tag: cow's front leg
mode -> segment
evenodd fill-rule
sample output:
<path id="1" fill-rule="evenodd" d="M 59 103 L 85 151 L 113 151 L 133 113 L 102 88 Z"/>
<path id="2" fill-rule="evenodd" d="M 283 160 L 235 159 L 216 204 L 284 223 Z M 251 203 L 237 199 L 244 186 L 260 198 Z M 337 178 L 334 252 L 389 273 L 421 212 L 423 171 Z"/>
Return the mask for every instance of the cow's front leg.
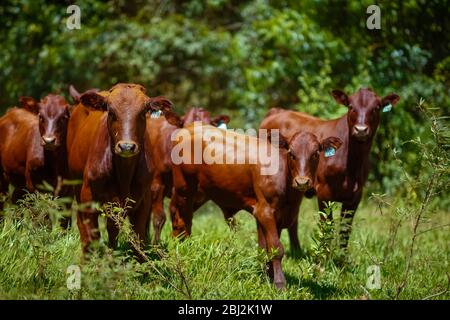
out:
<path id="1" fill-rule="evenodd" d="M 133 249 L 135 254 L 141 262 L 145 261 L 146 257 L 144 252 L 145 244 L 147 244 L 149 239 L 149 229 L 151 217 L 151 200 L 149 191 L 143 198 L 138 205 L 129 216 L 133 229 L 136 235 L 136 243 L 133 244 Z"/>
<path id="2" fill-rule="evenodd" d="M 269 256 L 271 256 L 271 260 L 269 270 L 271 274 L 273 269 L 273 280 L 276 287 L 280 289 L 285 287 L 286 281 L 282 268 L 281 262 L 284 255 L 284 249 L 279 238 L 279 231 L 277 227 L 275 216 L 275 210 L 266 204 L 267 205 L 259 205 L 255 210 L 255 216 L 258 222 L 262 229 L 266 242 L 266 249 Z"/>
<path id="3" fill-rule="evenodd" d="M 79 229 L 83 255 L 84 254 L 87 253 L 92 242 L 100 239 L 100 234 L 99 230 L 98 221 L 99 212 L 94 208 L 92 203 L 93 199 L 91 187 L 84 183 L 81 190 L 80 196 L 81 204 L 82 208 L 78 210 L 77 217 L 77 224 Z"/>
<path id="4" fill-rule="evenodd" d="M 154 181 L 153 179 L 151 190 L 152 201 L 151 208 L 153 227 L 154 234 L 153 239 L 153 244 L 159 244 L 162 230 L 164 225 L 166 221 L 166 215 L 164 209 L 164 201 L 165 187 L 162 180 L 160 175 L 155 174 Z"/>

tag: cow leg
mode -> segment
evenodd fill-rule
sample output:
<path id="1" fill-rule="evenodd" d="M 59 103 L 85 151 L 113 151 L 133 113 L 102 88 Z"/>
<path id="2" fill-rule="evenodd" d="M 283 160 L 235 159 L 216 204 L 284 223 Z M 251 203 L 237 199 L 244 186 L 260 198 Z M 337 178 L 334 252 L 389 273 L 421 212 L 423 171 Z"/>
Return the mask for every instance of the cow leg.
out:
<path id="1" fill-rule="evenodd" d="M 5 199 L 8 191 L 8 183 L 5 179 L 3 170 L 1 166 L 1 160 L 0 163 L 0 223 L 3 218 L 3 212 Z"/>
<path id="2" fill-rule="evenodd" d="M 62 227 L 65 231 L 71 227 L 72 221 L 72 202 L 65 204 L 66 211 L 69 213 L 69 216 L 63 215 L 61 218 L 60 223 L 61 229 Z M 73 196 L 74 192 L 72 187 L 65 186 L 59 194 L 63 197 L 70 197 L 73 201 Z"/>
<path id="3" fill-rule="evenodd" d="M 77 216 L 77 223 L 79 230 L 80 234 L 80 238 L 82 246 L 82 252 L 84 253 L 88 252 L 91 242 L 99 240 L 100 236 L 98 221 L 99 212 L 93 208 L 86 207 L 78 211 Z M 87 205 L 93 200 L 92 192 L 90 187 L 85 184 L 84 183 L 81 190 L 80 199 L 82 204 Z"/>
<path id="4" fill-rule="evenodd" d="M 258 239 L 258 243 L 259 247 L 265 250 L 266 250 L 267 246 L 266 239 L 264 234 L 263 229 L 260 223 L 257 220 L 257 225 Z"/>
<path id="5" fill-rule="evenodd" d="M 301 251 L 300 242 L 299 243 L 298 232 L 298 215 L 290 226 L 289 225 L 288 231 L 290 242 L 290 246 L 292 253 L 299 252 Z"/>
<path id="6" fill-rule="evenodd" d="M 189 236 L 191 233 L 193 214 L 193 194 L 187 195 L 180 195 L 176 190 L 172 196 L 171 202 L 173 202 L 173 208 L 175 209 L 172 216 L 172 234 L 174 237 L 183 236 Z"/>
<path id="7" fill-rule="evenodd" d="M 117 247 L 118 241 L 119 227 L 118 227 L 113 219 L 107 218 L 107 226 L 106 224 L 108 235 L 108 243 L 109 247 L 115 250 Z"/>
<path id="8" fill-rule="evenodd" d="M 153 240 L 153 244 L 159 244 L 162 229 L 166 221 L 166 215 L 164 209 L 164 197 L 165 187 L 162 181 L 159 177 L 155 177 L 152 184 L 152 195 L 153 199 L 152 204 L 152 218 L 154 233 Z"/>
<path id="9" fill-rule="evenodd" d="M 285 287 L 286 283 L 285 277 L 282 270 L 281 262 L 284 255 L 284 249 L 279 238 L 277 225 L 275 219 L 275 210 L 266 205 L 262 207 L 255 210 L 255 216 L 258 222 L 261 226 L 266 240 L 266 249 L 268 254 L 272 256 L 273 252 L 276 251 L 276 254 L 272 258 L 270 267 L 273 268 L 273 280 L 276 287 L 280 289 Z"/>
<path id="10" fill-rule="evenodd" d="M 350 237 L 352 226 L 353 221 L 355 213 L 359 204 L 360 198 L 356 202 L 349 204 L 343 203 L 342 208 L 341 214 L 340 237 L 340 247 L 343 251 L 347 251 L 348 243 Z"/>
<path id="11" fill-rule="evenodd" d="M 181 235 L 185 236 L 189 236 L 191 233 L 195 197 L 197 193 L 198 182 L 195 178 L 191 177 L 188 179 L 185 178 L 182 171 L 177 165 L 172 168 L 174 185 L 172 192 L 171 207 L 172 229 L 172 234 L 175 238 Z"/>
<path id="12" fill-rule="evenodd" d="M 135 233 L 137 237 L 139 248 L 133 248 L 136 255 L 141 262 L 145 261 L 146 257 L 143 252 L 144 247 L 146 243 L 148 243 L 149 230 L 151 215 L 151 203 L 150 194 L 146 194 L 138 207 L 134 210 L 133 214 L 129 217 Z"/>
<path id="13" fill-rule="evenodd" d="M 298 225 L 299 209 L 301 202 L 301 195 L 297 196 L 299 197 L 294 197 L 296 198 L 292 204 L 290 204 L 289 212 L 288 214 L 290 218 L 291 216 L 292 221 L 291 225 L 288 228 L 288 233 L 289 235 L 291 252 L 296 253 L 301 252 L 301 248 L 298 236 Z"/>

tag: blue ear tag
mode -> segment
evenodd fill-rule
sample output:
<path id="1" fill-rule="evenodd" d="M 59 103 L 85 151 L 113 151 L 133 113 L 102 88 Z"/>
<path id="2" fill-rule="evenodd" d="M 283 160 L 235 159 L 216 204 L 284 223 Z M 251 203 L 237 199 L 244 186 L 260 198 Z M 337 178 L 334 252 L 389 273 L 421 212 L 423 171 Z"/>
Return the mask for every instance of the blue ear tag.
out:
<path id="1" fill-rule="evenodd" d="M 392 107 L 392 106 L 391 104 L 387 104 L 382 110 L 382 112 L 387 112 L 391 111 Z"/>
<path id="2" fill-rule="evenodd" d="M 160 110 L 156 110 L 158 111 L 153 111 L 150 116 L 151 118 L 155 119 L 160 117 L 162 113 L 162 111 Z"/>
<path id="3" fill-rule="evenodd" d="M 330 157 L 335 155 L 335 151 L 337 151 L 332 147 L 328 147 L 326 148 L 324 153 L 325 157 Z"/>
<path id="4" fill-rule="evenodd" d="M 227 126 L 226 123 L 225 123 L 221 121 L 217 126 L 217 128 L 225 130 L 227 130 Z"/>

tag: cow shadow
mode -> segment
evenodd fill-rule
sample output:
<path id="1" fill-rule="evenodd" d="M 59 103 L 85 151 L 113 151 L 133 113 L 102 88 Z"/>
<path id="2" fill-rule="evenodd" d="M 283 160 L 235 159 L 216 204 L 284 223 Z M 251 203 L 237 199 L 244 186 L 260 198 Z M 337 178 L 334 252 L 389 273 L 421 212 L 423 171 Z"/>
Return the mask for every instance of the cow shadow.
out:
<path id="1" fill-rule="evenodd" d="M 309 292 L 314 296 L 314 299 L 326 299 L 332 295 L 337 292 L 338 288 L 332 285 L 328 284 L 322 284 L 310 279 L 304 279 L 285 273 L 286 282 L 288 286 L 293 286 L 297 287 L 299 286 L 303 288 L 307 288 Z"/>

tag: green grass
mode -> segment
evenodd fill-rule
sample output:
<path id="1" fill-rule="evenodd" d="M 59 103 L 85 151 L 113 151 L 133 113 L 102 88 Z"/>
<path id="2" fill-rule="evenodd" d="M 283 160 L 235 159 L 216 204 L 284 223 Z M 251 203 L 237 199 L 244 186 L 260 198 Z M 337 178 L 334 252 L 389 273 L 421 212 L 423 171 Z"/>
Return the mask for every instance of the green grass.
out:
<path id="1" fill-rule="evenodd" d="M 315 201 L 305 200 L 301 210 L 299 234 L 304 253 L 301 257 L 291 254 L 286 230 L 282 235 L 282 242 L 286 250 L 283 265 L 288 284 L 286 290 L 279 291 L 274 288 L 264 271 L 266 255 L 258 249 L 254 217 L 244 211 L 237 214 L 237 227 L 235 231 L 230 230 L 219 211 L 213 204 L 207 204 L 195 215 L 192 237 L 182 242 L 170 238 L 170 221 L 164 227 L 161 247 L 152 249 L 149 253 L 150 261 L 139 265 L 130 255 L 126 245 L 122 243 L 120 250 L 113 252 L 105 247 L 107 236 L 102 222 L 102 242 L 89 260 L 81 262 L 79 236 L 76 226 L 66 233 L 56 227 L 49 229 L 46 223 L 30 216 L 45 212 L 56 213 L 54 203 L 47 195 L 31 196 L 21 207 L 7 209 L 4 221 L 0 224 L 0 299 L 249 299 L 395 299 L 399 285 L 403 279 L 412 236 L 412 220 L 405 217 L 395 236 L 391 231 L 398 216 L 394 207 L 384 208 L 382 214 L 372 200 L 366 200 L 361 205 L 356 216 L 347 259 L 343 266 L 337 266 L 331 261 L 320 261 L 314 248 L 313 238 L 317 238 L 317 227 L 318 215 Z M 449 227 L 440 227 L 420 234 L 417 238 L 410 271 L 405 288 L 399 295 L 399 299 L 422 299 L 441 292 L 446 292 L 430 298 L 437 299 L 449 299 L 448 285 L 450 242 Z M 78 265 L 81 269 L 81 290 L 68 290 L 66 286 L 66 270 L 69 265 Z M 449 212 L 433 212 L 420 227 L 420 231 L 450 223 Z M 381 272 L 381 289 L 366 289 L 367 268 L 372 265 L 379 265 Z"/>

